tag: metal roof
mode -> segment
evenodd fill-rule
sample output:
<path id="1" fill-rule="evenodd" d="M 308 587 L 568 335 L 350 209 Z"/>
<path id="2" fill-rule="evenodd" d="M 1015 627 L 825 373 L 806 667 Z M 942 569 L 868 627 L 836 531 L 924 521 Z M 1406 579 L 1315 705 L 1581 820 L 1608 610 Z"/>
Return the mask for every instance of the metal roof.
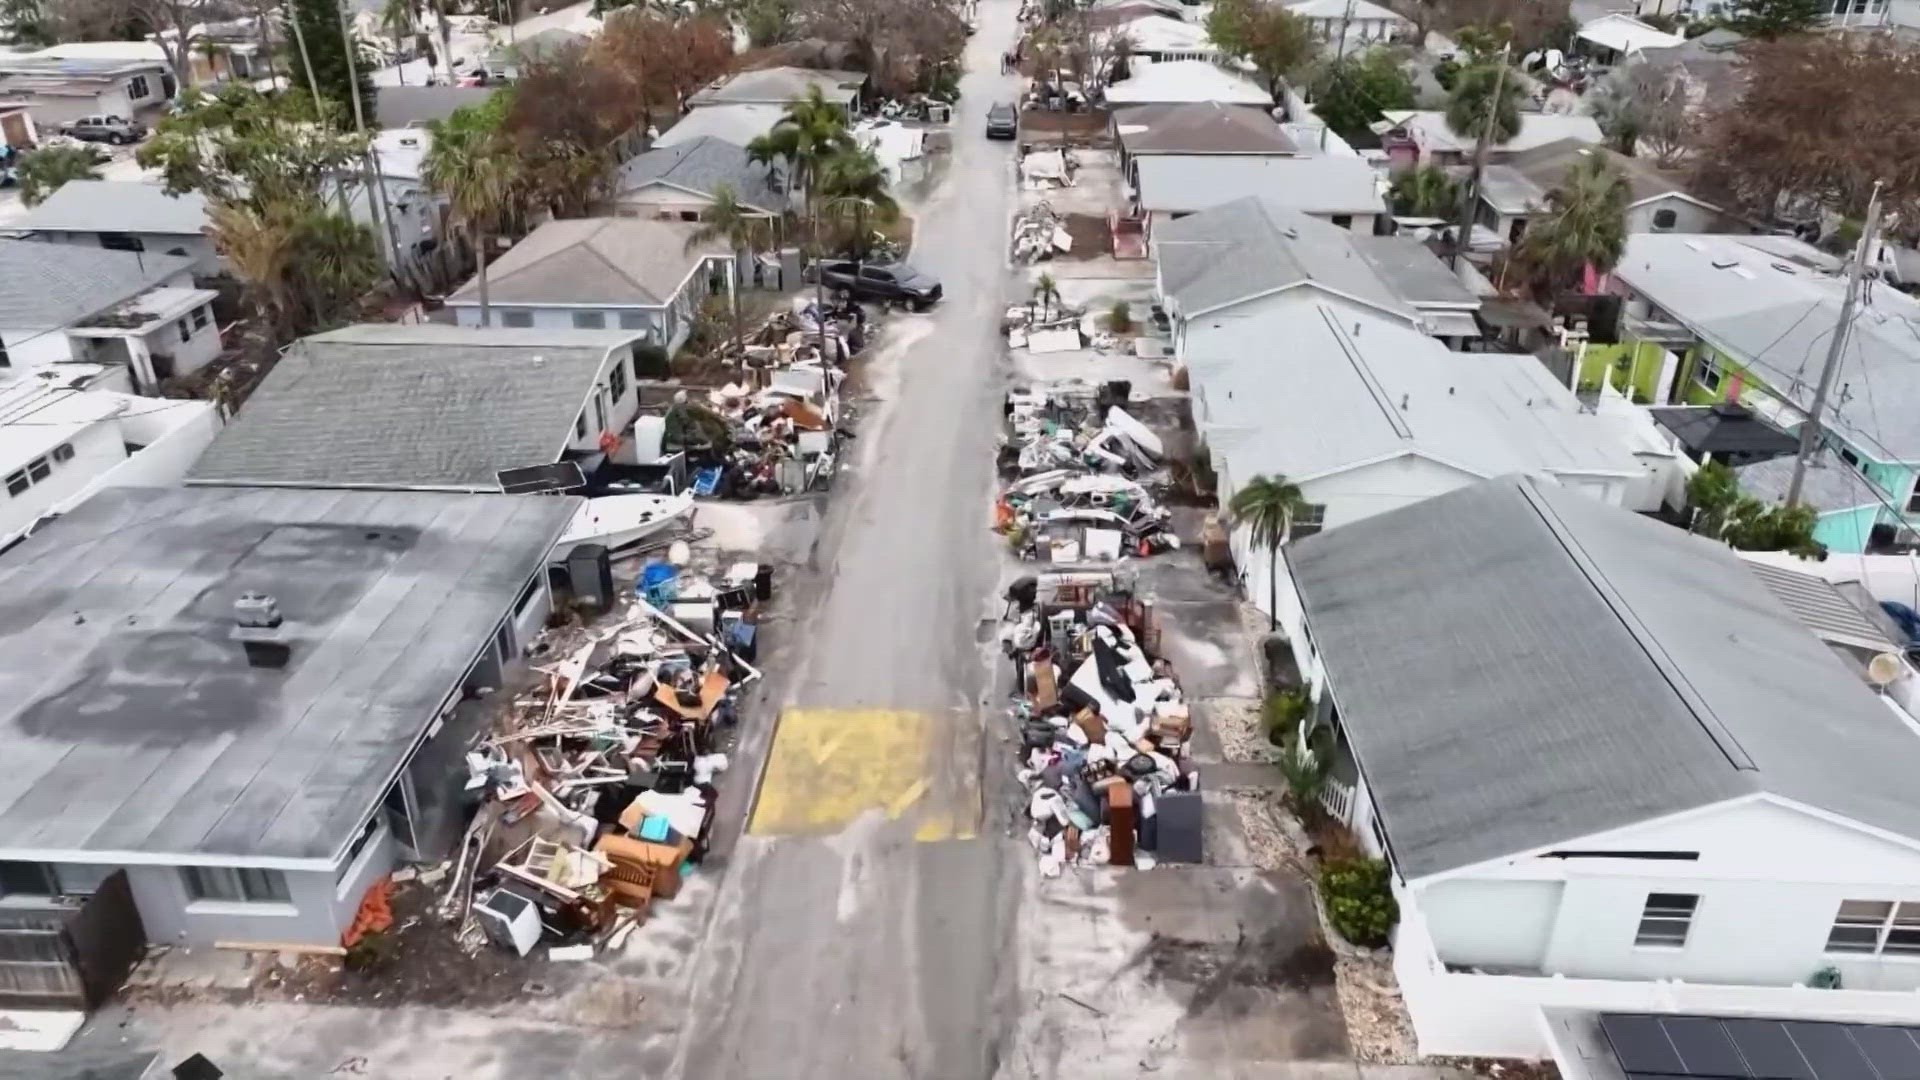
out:
<path id="1" fill-rule="evenodd" d="M 1546 481 L 1508 475 L 1343 526 L 1283 548 L 1345 729 L 1399 868 L 1410 880 L 1520 854 L 1743 796 L 1770 793 L 1899 835 L 1920 839 L 1920 808 L 1911 797 L 1911 777 L 1920 771 L 1920 739 L 1724 547 Z"/>
<path id="2" fill-rule="evenodd" d="M 0 557 L 0 738 L 7 747 L 7 768 L 0 772 L 0 858 L 59 861 L 156 861 L 254 865 L 280 860 L 334 860 L 341 854 L 528 582 L 538 573 L 579 503 L 567 498 L 242 489 L 112 488 L 94 496 Z M 277 598 L 290 657 L 282 668 L 254 667 L 233 635 L 235 598 L 249 590 Z"/>
<path id="3" fill-rule="evenodd" d="M 8 229 L 36 231 L 110 231 L 142 234 L 201 235 L 208 224 L 206 198 L 196 191 L 170 196 L 160 184 L 133 181 L 73 180 L 66 182 L 47 199 L 7 225 Z"/>
<path id="4" fill-rule="evenodd" d="M 1899 647 L 1854 604 L 1845 598 L 1833 584 L 1819 575 L 1768 563 L 1746 560 L 1746 566 L 1786 608 L 1823 641 L 1856 647 L 1874 652 L 1899 651 Z"/>
<path id="5" fill-rule="evenodd" d="M 1146 211 L 1190 212 L 1208 209 L 1240 198 L 1255 197 L 1272 200 L 1289 208 L 1316 214 L 1384 214 L 1386 207 L 1375 170 L 1365 159 L 1340 155 L 1296 156 L 1214 155 L 1150 155 L 1137 159 L 1139 202 Z"/>

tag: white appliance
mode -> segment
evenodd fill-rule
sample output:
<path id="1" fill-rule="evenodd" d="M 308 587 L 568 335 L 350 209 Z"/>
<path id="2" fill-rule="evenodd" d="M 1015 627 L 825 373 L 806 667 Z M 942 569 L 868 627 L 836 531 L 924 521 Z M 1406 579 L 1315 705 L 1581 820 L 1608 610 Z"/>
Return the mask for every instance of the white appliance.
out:
<path id="1" fill-rule="evenodd" d="M 539 909 L 534 902 L 519 894 L 503 889 L 497 889 L 484 900 L 476 904 L 474 910 L 485 933 L 496 945 L 514 949 L 519 956 L 525 957 L 540 939 L 542 927 Z"/>

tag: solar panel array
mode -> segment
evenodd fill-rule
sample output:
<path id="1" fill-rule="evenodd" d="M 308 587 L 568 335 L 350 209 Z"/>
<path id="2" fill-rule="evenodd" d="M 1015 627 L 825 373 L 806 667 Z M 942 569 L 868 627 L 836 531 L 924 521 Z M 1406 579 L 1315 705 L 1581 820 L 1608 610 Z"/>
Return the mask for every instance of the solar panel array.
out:
<path id="1" fill-rule="evenodd" d="M 1599 1024 L 1628 1080 L 1920 1080 L 1920 1028 L 1896 1026 L 1786 1020 L 1663 1015 L 1604 1014 Z"/>

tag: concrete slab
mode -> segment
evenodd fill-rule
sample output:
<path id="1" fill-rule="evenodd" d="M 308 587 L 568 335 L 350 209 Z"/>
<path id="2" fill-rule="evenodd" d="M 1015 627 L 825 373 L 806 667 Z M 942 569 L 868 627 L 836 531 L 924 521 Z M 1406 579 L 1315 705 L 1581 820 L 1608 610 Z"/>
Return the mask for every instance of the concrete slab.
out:
<path id="1" fill-rule="evenodd" d="M 86 1013 L 76 1010 L 11 1010 L 0 1010 L 0 1050 L 36 1052 L 53 1052 L 64 1048 L 86 1019 Z"/>

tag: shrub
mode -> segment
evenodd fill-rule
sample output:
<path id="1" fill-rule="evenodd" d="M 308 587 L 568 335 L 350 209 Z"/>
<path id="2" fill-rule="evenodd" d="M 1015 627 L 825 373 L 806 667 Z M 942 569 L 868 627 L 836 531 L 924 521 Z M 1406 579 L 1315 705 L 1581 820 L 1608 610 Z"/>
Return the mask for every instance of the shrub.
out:
<path id="1" fill-rule="evenodd" d="M 1296 688 L 1278 691 L 1268 697 L 1264 706 L 1264 719 L 1267 738 L 1276 746 L 1285 745 L 1294 735 L 1299 721 L 1306 716 L 1311 703 L 1305 690 Z"/>
<path id="2" fill-rule="evenodd" d="M 1461 66 L 1458 61 L 1451 57 L 1444 57 L 1433 65 L 1431 73 L 1435 81 L 1445 91 L 1451 91 L 1458 77 Z"/>
<path id="3" fill-rule="evenodd" d="M 1133 322 L 1127 302 L 1123 300 L 1115 302 L 1108 316 L 1107 322 L 1109 331 L 1117 335 L 1125 335 L 1133 329 Z"/>
<path id="4" fill-rule="evenodd" d="M 1369 947 L 1384 946 L 1398 917 L 1397 904 L 1391 893 L 1388 868 L 1378 859 L 1356 858 L 1327 861 L 1320 869 L 1318 883 L 1329 920 L 1342 936 L 1354 944 Z"/>

